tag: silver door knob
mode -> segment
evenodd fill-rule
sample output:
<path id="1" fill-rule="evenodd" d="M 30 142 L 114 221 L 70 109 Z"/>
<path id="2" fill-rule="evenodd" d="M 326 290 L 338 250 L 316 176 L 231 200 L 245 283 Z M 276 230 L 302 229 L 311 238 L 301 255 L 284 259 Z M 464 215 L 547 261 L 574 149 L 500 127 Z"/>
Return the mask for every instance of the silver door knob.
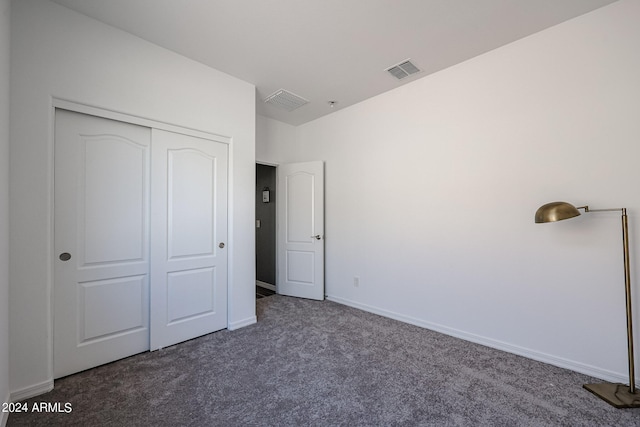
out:
<path id="1" fill-rule="evenodd" d="M 315 238 L 317 240 L 321 240 L 322 236 L 321 238 L 321 235 L 317 234 L 319 235 L 311 236 L 311 238 Z"/>
<path id="2" fill-rule="evenodd" d="M 225 243 L 224 242 L 220 242 L 222 243 L 219 243 L 219 248 L 223 248 L 225 247 Z"/>
<path id="3" fill-rule="evenodd" d="M 71 259 L 71 254 L 67 252 L 66 252 L 59 254 L 59 259 L 62 261 L 67 261 Z"/>

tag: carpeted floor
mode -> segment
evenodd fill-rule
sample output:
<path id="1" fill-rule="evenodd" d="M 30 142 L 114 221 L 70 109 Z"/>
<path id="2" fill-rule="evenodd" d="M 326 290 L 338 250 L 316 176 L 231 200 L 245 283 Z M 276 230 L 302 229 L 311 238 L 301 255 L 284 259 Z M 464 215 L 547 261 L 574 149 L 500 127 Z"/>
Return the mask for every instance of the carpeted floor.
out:
<path id="1" fill-rule="evenodd" d="M 71 413 L 37 413 L 11 414 L 9 426 L 325 426 L 640 426 L 640 410 L 614 408 L 582 389 L 581 384 L 597 380 L 583 375 L 381 317 L 328 301 L 318 302 L 275 295 L 257 300 L 258 323 L 232 332 L 225 330 L 156 352 L 145 353 L 58 380 L 54 391 L 27 401 L 30 408 L 34 403 L 49 402 L 71 405 Z"/>

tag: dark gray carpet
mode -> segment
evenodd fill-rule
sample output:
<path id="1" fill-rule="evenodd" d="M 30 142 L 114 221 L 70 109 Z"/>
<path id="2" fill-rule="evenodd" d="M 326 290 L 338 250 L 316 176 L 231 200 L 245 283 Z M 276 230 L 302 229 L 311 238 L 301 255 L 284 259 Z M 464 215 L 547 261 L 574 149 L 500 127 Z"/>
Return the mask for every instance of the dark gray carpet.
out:
<path id="1" fill-rule="evenodd" d="M 62 425 L 97 426 L 559 426 L 640 426 L 640 410 L 613 408 L 581 388 L 583 383 L 596 381 L 589 377 L 330 302 L 318 302 L 275 295 L 257 301 L 258 323 L 236 331 L 222 331 L 163 350 L 139 355 L 58 380 L 54 391 L 27 401 L 71 403 L 72 413 L 41 413 L 11 414 L 8 426 L 49 426 Z"/>

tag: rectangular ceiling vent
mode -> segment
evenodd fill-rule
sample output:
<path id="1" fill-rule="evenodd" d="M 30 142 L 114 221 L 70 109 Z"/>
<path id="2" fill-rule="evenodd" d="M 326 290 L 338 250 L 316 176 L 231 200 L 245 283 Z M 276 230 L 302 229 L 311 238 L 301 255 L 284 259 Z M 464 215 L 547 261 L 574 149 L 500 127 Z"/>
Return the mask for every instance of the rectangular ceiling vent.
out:
<path id="1" fill-rule="evenodd" d="M 263 102 L 285 110 L 290 112 L 308 103 L 309 101 L 301 97 L 283 89 L 281 89 L 266 97 Z"/>
<path id="2" fill-rule="evenodd" d="M 387 69 L 390 74 L 399 80 L 403 79 L 411 75 L 421 72 L 421 70 L 413 63 L 408 59 L 404 61 Z"/>

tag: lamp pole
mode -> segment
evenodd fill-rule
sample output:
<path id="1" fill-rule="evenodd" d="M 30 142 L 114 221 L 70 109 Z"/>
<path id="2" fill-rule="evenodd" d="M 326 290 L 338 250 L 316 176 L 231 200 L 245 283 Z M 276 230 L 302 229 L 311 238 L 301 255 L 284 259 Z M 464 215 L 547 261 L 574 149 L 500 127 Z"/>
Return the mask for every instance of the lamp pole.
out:
<path id="1" fill-rule="evenodd" d="M 634 353 L 633 344 L 632 315 L 631 285 L 630 282 L 629 249 L 628 234 L 628 224 L 626 208 L 622 208 L 622 222 L 623 244 L 625 279 L 625 290 L 626 308 L 627 330 L 628 353 L 629 367 L 629 390 L 631 394 L 635 393 Z"/>
<path id="2" fill-rule="evenodd" d="M 628 361 L 629 379 L 629 391 L 632 395 L 636 392 L 635 385 L 634 351 L 633 344 L 632 309 L 631 288 L 629 253 L 628 224 L 627 212 L 626 208 L 600 209 L 591 209 L 587 206 L 583 206 L 576 209 L 584 209 L 585 213 L 590 212 L 602 212 L 621 211 L 622 228 L 623 250 L 624 271 L 625 281 L 625 295 L 626 311 L 627 333 Z"/>

